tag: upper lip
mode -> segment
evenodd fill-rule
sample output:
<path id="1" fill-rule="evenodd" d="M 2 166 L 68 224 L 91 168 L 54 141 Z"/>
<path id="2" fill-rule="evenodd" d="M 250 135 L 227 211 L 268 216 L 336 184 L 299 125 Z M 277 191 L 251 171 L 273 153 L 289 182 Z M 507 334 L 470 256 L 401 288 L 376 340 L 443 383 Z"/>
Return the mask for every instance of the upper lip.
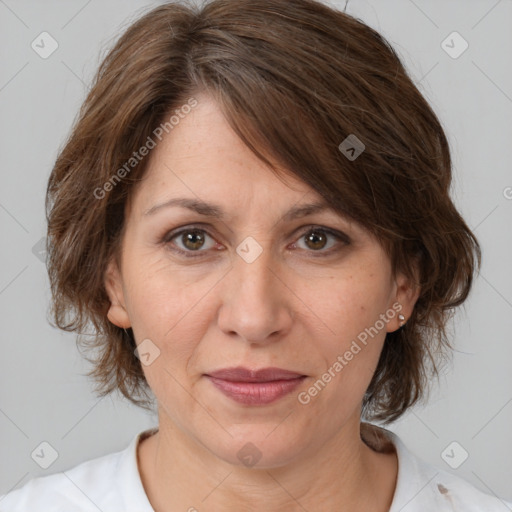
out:
<path id="1" fill-rule="evenodd" d="M 207 373 L 208 376 L 234 382 L 267 382 L 279 380 L 289 380 L 304 376 L 303 374 L 279 368 L 271 367 L 253 370 L 243 367 L 235 367 L 231 368 L 226 368 Z"/>

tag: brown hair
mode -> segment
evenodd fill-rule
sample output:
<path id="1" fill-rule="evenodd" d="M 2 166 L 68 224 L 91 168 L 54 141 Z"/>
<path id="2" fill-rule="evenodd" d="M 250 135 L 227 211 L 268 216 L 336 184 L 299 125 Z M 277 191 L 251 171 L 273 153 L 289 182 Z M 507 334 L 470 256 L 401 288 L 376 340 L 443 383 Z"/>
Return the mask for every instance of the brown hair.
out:
<path id="1" fill-rule="evenodd" d="M 171 113 L 199 92 L 207 92 L 218 102 L 230 124 L 246 145 L 278 174 L 276 162 L 315 189 L 334 209 L 361 224 L 382 244 L 391 259 L 393 271 L 402 271 L 413 280 L 413 262 L 419 257 L 420 296 L 405 326 L 387 335 L 378 365 L 363 401 L 363 412 L 367 418 L 391 422 L 426 395 L 428 383 L 451 346 L 445 330 L 453 308 L 463 303 L 470 291 L 474 272 L 481 259 L 480 245 L 450 200 L 451 162 L 448 143 L 438 118 L 409 77 L 394 49 L 380 34 L 357 19 L 314 0 L 214 0 L 199 7 L 182 3 L 168 3 L 149 11 L 128 28 L 102 62 L 70 136 L 57 159 L 49 180 L 46 201 L 48 225 L 48 268 L 53 299 L 52 312 L 57 326 L 68 331 L 77 331 L 81 342 L 98 350 L 91 375 L 98 381 L 96 390 L 102 397 L 117 389 L 135 404 L 149 408 L 151 400 L 132 334 L 107 321 L 109 302 L 104 285 L 104 276 L 109 258 L 118 257 L 126 204 L 148 165 L 148 158 L 143 159 L 113 184 L 112 177 L 144 145 Z M 366 149 L 352 161 L 338 147 L 351 133 L 364 143 Z M 94 326 L 91 340 L 80 337 L 87 325 Z"/>

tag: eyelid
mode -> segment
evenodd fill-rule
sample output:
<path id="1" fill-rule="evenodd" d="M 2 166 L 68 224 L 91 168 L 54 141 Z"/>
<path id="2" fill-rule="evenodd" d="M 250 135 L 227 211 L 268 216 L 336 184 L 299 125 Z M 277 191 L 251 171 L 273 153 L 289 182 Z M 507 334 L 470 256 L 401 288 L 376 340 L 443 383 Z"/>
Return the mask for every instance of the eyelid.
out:
<path id="1" fill-rule="evenodd" d="M 352 244 L 351 238 L 340 230 L 317 224 L 311 224 L 306 226 L 303 226 L 297 230 L 300 234 L 298 235 L 294 234 L 297 239 L 294 243 L 294 245 L 307 234 L 316 231 L 324 233 L 333 237 L 344 246 L 347 246 Z M 315 251 L 313 250 L 305 251 L 313 257 L 325 257 L 339 252 L 342 249 L 336 245 L 326 250 L 321 250 Z"/>
<path id="2" fill-rule="evenodd" d="M 300 238 L 313 231 L 317 231 L 325 233 L 333 237 L 346 246 L 352 244 L 351 238 L 343 232 L 337 229 L 317 224 L 309 224 L 296 229 L 291 236 L 295 236 L 294 245 Z M 210 233 L 207 225 L 200 223 L 195 223 L 182 226 L 166 232 L 161 238 L 160 242 L 165 245 L 171 246 L 171 241 L 183 233 L 196 230 L 204 233 L 211 238 L 218 244 L 217 240 Z M 177 247 L 172 247 L 171 250 L 186 257 L 197 257 L 202 255 L 201 252 L 206 254 L 213 249 L 191 251 L 186 251 Z M 341 249 L 335 247 L 324 251 L 321 250 L 317 251 L 311 250 L 306 252 L 311 253 L 313 257 L 319 257 L 329 255 Z"/>
<path id="3" fill-rule="evenodd" d="M 165 245 L 170 247 L 172 240 L 178 237 L 184 233 L 196 230 L 204 233 L 217 243 L 218 243 L 216 239 L 209 233 L 208 229 L 206 229 L 204 224 L 191 224 L 176 228 L 165 233 L 160 242 Z M 210 250 L 186 251 L 178 247 L 171 247 L 171 250 L 179 254 L 183 254 L 187 257 L 194 257 L 199 256 L 203 253 L 206 253 Z"/>

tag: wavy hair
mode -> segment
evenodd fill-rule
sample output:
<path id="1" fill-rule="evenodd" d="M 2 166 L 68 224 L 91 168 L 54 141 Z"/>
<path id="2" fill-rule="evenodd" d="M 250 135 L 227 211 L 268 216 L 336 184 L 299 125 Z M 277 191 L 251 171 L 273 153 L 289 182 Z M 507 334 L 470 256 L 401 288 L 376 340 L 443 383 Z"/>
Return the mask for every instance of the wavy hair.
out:
<path id="1" fill-rule="evenodd" d="M 451 347 L 445 327 L 454 309 L 465 301 L 481 258 L 480 245 L 450 199 L 451 159 L 447 139 L 438 118 L 407 73 L 396 51 L 380 34 L 356 18 L 314 0 L 214 0 L 199 6 L 182 2 L 166 3 L 144 14 L 127 28 L 103 59 L 69 137 L 59 153 L 49 179 L 46 200 L 48 269 L 52 294 L 52 314 L 56 327 L 78 333 L 79 343 L 97 351 L 90 374 L 97 382 L 96 392 L 103 396 L 117 390 L 135 404 L 149 409 L 152 398 L 138 358 L 133 333 L 111 324 L 106 316 L 110 304 L 104 285 L 104 274 L 110 257 L 118 257 L 123 232 L 125 207 L 147 167 L 149 157 L 140 161 L 113 186 L 104 186 L 168 117 L 198 92 L 207 92 L 217 101 L 232 128 L 251 151 L 278 174 L 276 162 L 317 191 L 333 209 L 363 225 L 382 245 L 391 259 L 393 272 L 401 271 L 414 280 L 413 263 L 418 262 L 421 293 L 406 325 L 386 336 L 380 359 L 362 403 L 365 417 L 390 423 L 425 396 L 430 381 Z M 365 151 L 352 161 L 338 147 L 351 134 L 365 144 Z"/>

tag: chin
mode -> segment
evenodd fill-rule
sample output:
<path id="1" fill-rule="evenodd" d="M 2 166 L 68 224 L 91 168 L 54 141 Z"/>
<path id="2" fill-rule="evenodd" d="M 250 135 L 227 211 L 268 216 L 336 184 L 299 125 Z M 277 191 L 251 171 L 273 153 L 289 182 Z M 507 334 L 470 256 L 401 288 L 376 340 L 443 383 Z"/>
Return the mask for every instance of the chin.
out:
<path id="1" fill-rule="evenodd" d="M 297 432 L 292 432 L 283 425 L 278 426 L 280 423 L 263 423 L 248 425 L 233 425 L 228 429 L 233 437 L 226 435 L 216 441 L 209 437 L 204 444 L 214 455 L 230 464 L 251 469 L 268 469 L 281 467 L 290 463 L 299 456 L 302 451 L 302 445 L 307 444 L 304 434 L 300 436 Z"/>

